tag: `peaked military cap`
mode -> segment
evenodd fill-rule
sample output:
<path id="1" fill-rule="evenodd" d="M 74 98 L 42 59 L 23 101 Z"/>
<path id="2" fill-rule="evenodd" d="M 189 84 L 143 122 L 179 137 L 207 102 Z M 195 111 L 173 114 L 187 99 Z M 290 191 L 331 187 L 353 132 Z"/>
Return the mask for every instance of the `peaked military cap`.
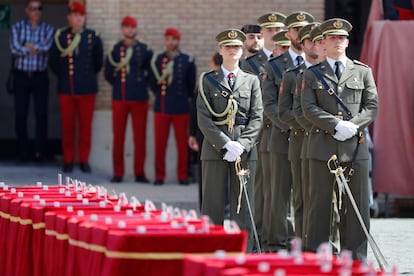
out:
<path id="1" fill-rule="evenodd" d="M 285 26 L 284 22 L 286 17 L 284 14 L 276 12 L 270 12 L 272 13 L 267 13 L 258 18 L 258 21 L 261 27 L 264 28 L 279 27 L 281 28 Z"/>
<path id="2" fill-rule="evenodd" d="M 321 32 L 320 25 L 319 25 L 317 26 L 316 26 L 311 30 L 309 34 L 311 39 L 313 42 L 323 39 L 322 30 Z"/>
<path id="3" fill-rule="evenodd" d="M 242 46 L 244 41 L 246 40 L 246 35 L 241 31 L 237 29 L 228 29 L 219 33 L 216 37 L 216 41 L 217 41 L 219 45 L 238 45 Z"/>
<path id="4" fill-rule="evenodd" d="M 245 25 L 241 28 L 241 31 L 246 34 L 251 33 L 260 33 L 261 29 L 262 28 L 258 25 L 254 24 L 247 24 Z"/>
<path id="5" fill-rule="evenodd" d="M 291 41 L 288 39 L 286 35 L 287 31 L 285 30 L 283 31 L 278 32 L 274 35 L 273 35 L 272 39 L 275 43 L 276 44 L 280 46 L 289 46 L 291 45 Z"/>
<path id="6" fill-rule="evenodd" d="M 334 18 L 324 21 L 320 26 L 320 28 L 322 32 L 322 35 L 330 34 L 333 35 L 343 35 L 348 36 L 350 31 L 352 30 L 352 26 L 350 22 L 344 19 L 338 18 Z"/>
<path id="7" fill-rule="evenodd" d="M 314 21 L 314 17 L 309 13 L 304 11 L 297 11 L 299 12 L 295 12 L 286 17 L 284 24 L 288 27 L 286 28 L 302 27 Z"/>
<path id="8" fill-rule="evenodd" d="M 311 39 L 310 32 L 316 27 L 320 25 L 320 23 L 316 22 L 314 22 L 309 24 L 304 26 L 304 27 L 299 30 L 298 35 L 299 38 L 302 42 L 305 39 Z"/>

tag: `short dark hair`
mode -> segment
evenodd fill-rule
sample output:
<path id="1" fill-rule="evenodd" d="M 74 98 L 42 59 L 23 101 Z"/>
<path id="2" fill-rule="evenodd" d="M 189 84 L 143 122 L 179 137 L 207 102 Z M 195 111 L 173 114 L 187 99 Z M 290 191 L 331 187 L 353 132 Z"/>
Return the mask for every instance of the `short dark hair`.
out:
<path id="1" fill-rule="evenodd" d="M 215 65 L 220 66 L 223 62 L 223 57 L 217 52 L 213 55 L 212 60 L 213 61 Z"/>

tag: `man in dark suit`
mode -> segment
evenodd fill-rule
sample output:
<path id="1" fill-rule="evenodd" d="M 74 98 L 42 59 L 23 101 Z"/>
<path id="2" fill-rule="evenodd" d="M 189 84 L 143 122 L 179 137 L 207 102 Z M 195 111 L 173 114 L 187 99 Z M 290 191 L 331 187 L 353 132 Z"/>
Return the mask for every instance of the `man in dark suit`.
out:
<path id="1" fill-rule="evenodd" d="M 77 147 L 79 151 L 80 168 L 83 172 L 90 173 L 89 157 L 91 146 L 91 134 L 95 100 L 96 94 L 98 90 L 97 79 L 97 74 L 103 66 L 103 48 L 101 39 L 98 33 L 93 30 L 84 27 L 86 18 L 86 10 L 84 5 L 79 2 L 71 2 L 69 9 L 69 13 L 67 17 L 69 26 L 57 30 L 54 39 L 50 54 L 50 66 L 52 70 L 58 77 L 58 90 L 61 116 L 62 118 L 62 145 L 64 157 L 63 172 L 72 172 L 75 159 L 75 128 L 77 124 L 79 128 Z"/>
<path id="2" fill-rule="evenodd" d="M 303 111 L 306 117 L 313 125 L 310 136 L 308 150 L 310 174 L 310 196 L 308 238 L 308 246 L 311 251 L 315 251 L 321 243 L 330 241 L 333 245 L 337 241 L 330 239 L 332 222 L 331 213 L 335 210 L 332 208 L 333 194 L 335 190 L 336 197 L 340 197 L 334 185 L 335 177 L 327 168 L 327 160 L 335 153 L 342 167 L 347 168 L 345 174 L 351 179 L 348 183 L 367 229 L 369 229 L 368 159 L 368 145 L 364 137 L 364 129 L 375 119 L 378 109 L 378 97 L 376 87 L 371 70 L 368 66 L 357 61 L 350 60 L 346 55 L 346 49 L 349 43 L 348 36 L 352 26 L 349 22 L 343 19 L 335 18 L 326 21 L 321 24 L 320 28 L 325 38 L 326 60 L 312 67 L 305 71 L 301 98 Z M 351 250 L 354 259 L 365 259 L 367 255 L 367 239 L 347 196 L 342 196 L 342 205 L 339 210 L 340 216 L 340 245 L 341 249 Z M 348 175 L 350 168 L 354 171 L 353 175 Z"/>
<path id="3" fill-rule="evenodd" d="M 252 251 L 252 227 L 246 202 L 242 199 L 239 214 L 237 211 L 239 196 L 242 192 L 239 179 L 236 173 L 235 162 L 241 161 L 241 165 L 250 170 L 250 177 L 246 185 L 248 194 L 252 195 L 257 154 L 256 143 L 261 126 L 263 112 L 259 79 L 254 75 L 242 71 L 239 67 L 239 61 L 242 55 L 242 46 L 245 39 L 244 33 L 236 29 L 229 29 L 217 34 L 216 39 L 219 45 L 219 51 L 223 58 L 223 63 L 220 69 L 204 73 L 200 77 L 200 89 L 197 101 L 197 108 L 198 124 L 205 138 L 203 142 L 201 156 L 202 164 L 203 190 L 202 213 L 209 216 L 215 224 L 223 224 L 225 204 L 229 201 L 230 207 L 230 219 L 235 220 L 242 229 L 247 230 L 249 234 L 248 251 Z M 226 192 L 228 186 L 229 197 L 226 201 Z M 253 200 L 250 196 L 251 205 L 253 206 Z"/>

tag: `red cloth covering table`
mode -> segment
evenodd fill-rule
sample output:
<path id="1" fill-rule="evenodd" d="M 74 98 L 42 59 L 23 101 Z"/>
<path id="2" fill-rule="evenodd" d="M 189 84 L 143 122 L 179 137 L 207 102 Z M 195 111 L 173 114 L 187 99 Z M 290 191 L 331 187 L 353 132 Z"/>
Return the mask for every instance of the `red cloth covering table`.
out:
<path id="1" fill-rule="evenodd" d="M 50 187 L 47 191 L 41 187 L 0 188 L 0 269 L 0 275 L 12 276 L 17 275 L 126 275 L 181 275 L 184 254 L 212 255 L 218 249 L 236 253 L 244 252 L 246 248 L 247 234 L 243 232 L 227 233 L 222 226 L 208 225 L 204 219 L 185 217 L 176 213 L 162 212 L 158 210 L 145 211 L 143 206 L 133 206 L 128 204 L 121 206 L 111 206 L 117 203 L 114 199 L 102 199 L 93 192 L 81 192 L 64 186 L 60 187 Z"/>
<path id="2" fill-rule="evenodd" d="M 257 275 L 267 275 L 271 276 L 278 275 L 367 275 L 382 275 L 382 272 L 376 271 L 372 268 L 364 268 L 361 263 L 350 260 L 348 264 L 350 274 L 340 274 L 341 270 L 344 266 L 342 261 L 334 256 L 331 261 L 324 263 L 328 265 L 323 267 L 327 270 L 321 270 L 320 258 L 315 253 L 303 253 L 295 257 L 287 255 L 275 254 L 247 254 L 219 255 L 212 257 L 205 257 L 189 255 L 185 255 L 183 268 L 184 270 L 183 276 L 225 276 Z"/>

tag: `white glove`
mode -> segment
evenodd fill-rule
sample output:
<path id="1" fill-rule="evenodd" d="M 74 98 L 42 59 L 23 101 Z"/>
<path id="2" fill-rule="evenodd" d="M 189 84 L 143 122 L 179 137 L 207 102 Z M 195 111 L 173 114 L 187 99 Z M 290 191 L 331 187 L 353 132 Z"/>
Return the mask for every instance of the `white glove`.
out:
<path id="1" fill-rule="evenodd" d="M 223 159 L 224 160 L 230 162 L 235 162 L 239 156 L 240 155 L 235 155 L 233 154 L 229 151 L 227 151 L 224 156 Z"/>
<path id="2" fill-rule="evenodd" d="M 336 132 L 334 136 L 333 135 L 334 139 L 335 139 L 339 141 L 345 141 L 346 139 L 340 132 Z"/>
<path id="3" fill-rule="evenodd" d="M 345 140 L 350 138 L 357 134 L 358 126 L 353 123 L 349 121 L 345 121 L 341 120 L 335 127 L 335 130 L 341 134 L 345 139 Z"/>
<path id="4" fill-rule="evenodd" d="M 244 148 L 239 142 L 235 141 L 228 141 L 224 146 L 224 147 L 226 150 L 234 155 L 239 156 L 243 153 L 244 149 Z"/>

